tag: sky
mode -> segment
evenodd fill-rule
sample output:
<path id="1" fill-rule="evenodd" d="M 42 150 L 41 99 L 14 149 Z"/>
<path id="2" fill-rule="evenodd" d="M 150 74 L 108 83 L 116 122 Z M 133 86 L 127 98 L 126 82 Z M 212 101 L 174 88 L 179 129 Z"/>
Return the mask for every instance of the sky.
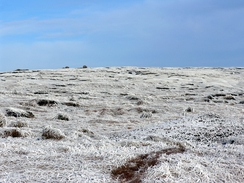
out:
<path id="1" fill-rule="evenodd" d="M 0 0 L 0 71 L 9 71 L 17 69 L 56 69 L 68 66 L 72 68 L 76 68 L 84 66 L 93 67 L 126 66 L 149 67 L 244 67 L 244 0 L 238 0 L 116 0 Z"/>

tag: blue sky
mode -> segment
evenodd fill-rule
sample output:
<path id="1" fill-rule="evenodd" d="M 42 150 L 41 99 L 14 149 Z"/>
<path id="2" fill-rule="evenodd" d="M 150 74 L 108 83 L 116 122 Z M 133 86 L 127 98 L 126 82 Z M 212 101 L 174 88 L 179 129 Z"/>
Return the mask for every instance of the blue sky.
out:
<path id="1" fill-rule="evenodd" d="M 54 69 L 68 66 L 76 68 L 85 65 L 89 67 L 122 66 L 155 67 L 185 67 L 189 66 L 198 67 L 244 67 L 244 0 L 141 0 L 50 0 L 0 0 L 0 71 L 7 71 L 19 68 L 38 69 Z"/>

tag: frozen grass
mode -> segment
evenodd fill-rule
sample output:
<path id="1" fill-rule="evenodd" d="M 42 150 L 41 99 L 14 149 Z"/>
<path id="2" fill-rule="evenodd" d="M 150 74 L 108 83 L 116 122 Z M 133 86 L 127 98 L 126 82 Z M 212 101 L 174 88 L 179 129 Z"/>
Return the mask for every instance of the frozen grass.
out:
<path id="1" fill-rule="evenodd" d="M 128 161 L 123 165 L 119 167 L 112 170 L 111 172 L 112 176 L 114 179 L 118 179 L 122 182 L 128 182 L 126 181 L 133 182 L 141 182 L 143 178 L 144 174 L 147 170 L 147 169 L 156 165 L 159 163 L 158 158 L 163 154 L 169 155 L 171 154 L 182 153 L 186 150 L 185 149 L 182 145 L 181 147 L 175 148 L 171 148 L 163 149 L 159 151 L 149 153 L 141 155 Z"/>
<path id="2" fill-rule="evenodd" d="M 23 110 L 21 109 L 9 107 L 9 108 L 6 109 L 6 115 L 8 116 L 19 117 L 34 118 L 34 116 L 32 112 Z"/>
<path id="3" fill-rule="evenodd" d="M 13 122 L 8 126 L 20 128 L 26 127 L 29 127 L 29 124 L 27 122 L 21 121 L 16 121 L 18 122 Z"/>
<path id="4" fill-rule="evenodd" d="M 7 125 L 7 122 L 5 116 L 2 114 L 0 114 L 0 127 L 3 127 Z"/>
<path id="5" fill-rule="evenodd" d="M 56 118 L 60 120 L 69 121 L 69 119 L 68 115 L 64 114 L 58 114 Z"/>
<path id="6" fill-rule="evenodd" d="M 31 134 L 30 130 L 21 129 L 17 128 L 7 128 L 5 129 L 4 130 L 2 136 L 3 137 L 15 137 L 13 138 L 22 137 L 26 137 L 31 135 Z"/>
<path id="7" fill-rule="evenodd" d="M 65 137 L 64 133 L 60 131 L 62 130 L 58 129 L 57 129 L 50 126 L 47 126 L 43 129 L 42 136 L 44 139 L 52 139 L 59 140 Z"/>
<path id="8" fill-rule="evenodd" d="M 57 102 L 53 100 L 45 99 L 41 99 L 37 101 L 37 104 L 40 106 L 52 106 L 57 105 Z"/>
<path id="9" fill-rule="evenodd" d="M 173 68 L 137 68 L 126 67 L 122 68 L 103 68 L 69 69 L 38 71 L 30 71 L 10 73 L 1 73 L 0 78 L 1 89 L 0 94 L 0 182 L 80 182 L 89 183 L 102 182 L 106 183 L 127 182 L 164 183 L 173 182 L 205 183 L 220 182 L 244 182 L 244 109 L 241 101 L 244 101 L 244 86 L 242 80 L 244 76 L 244 69 L 226 68 L 213 69 L 209 68 L 193 69 Z"/>

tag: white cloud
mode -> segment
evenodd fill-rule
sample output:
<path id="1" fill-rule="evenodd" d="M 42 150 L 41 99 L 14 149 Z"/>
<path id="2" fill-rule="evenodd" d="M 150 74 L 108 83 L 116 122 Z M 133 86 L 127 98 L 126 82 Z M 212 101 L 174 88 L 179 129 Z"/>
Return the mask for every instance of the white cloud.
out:
<path id="1" fill-rule="evenodd" d="M 58 34 L 62 37 L 62 31 L 64 38 L 67 34 L 68 36 L 82 33 L 91 34 L 103 32 L 107 32 L 109 33 L 114 32 L 119 34 L 128 32 L 134 36 L 146 31 L 148 28 L 156 27 L 154 28 L 160 27 L 159 17 L 156 15 L 161 11 L 159 8 L 153 7 L 147 4 L 138 4 L 126 9 L 117 9 L 110 11 L 101 12 L 97 11 L 90 12 L 89 15 L 77 17 L 68 17 L 69 15 L 66 16 L 69 18 L 50 19 L 42 20 L 35 18 L 20 21 L 8 22 L 2 22 L 0 26 L 0 32 L 1 36 L 26 34 L 33 33 L 39 34 L 39 38 L 46 35 Z M 78 10 L 74 10 L 77 12 Z"/>

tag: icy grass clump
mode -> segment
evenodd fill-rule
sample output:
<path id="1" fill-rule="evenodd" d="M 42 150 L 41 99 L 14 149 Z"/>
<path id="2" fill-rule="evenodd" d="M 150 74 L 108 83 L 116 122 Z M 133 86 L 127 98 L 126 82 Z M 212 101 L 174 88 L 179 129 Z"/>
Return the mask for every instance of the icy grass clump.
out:
<path id="1" fill-rule="evenodd" d="M 18 122 L 13 122 L 9 125 L 12 127 L 22 128 L 25 127 L 29 127 L 29 124 L 26 122 L 20 121 L 16 121 Z"/>
<path id="2" fill-rule="evenodd" d="M 100 116 L 107 115 L 116 116 L 120 115 L 124 115 L 125 113 L 125 111 L 121 108 L 116 108 L 110 109 L 104 108 L 99 111 L 100 112 Z"/>
<path id="3" fill-rule="evenodd" d="M 88 129 L 80 129 L 82 130 L 78 130 L 80 131 L 86 135 L 92 138 L 96 137 L 95 136 L 94 132 Z"/>
<path id="4" fill-rule="evenodd" d="M 3 127 L 7 125 L 7 123 L 6 119 L 4 115 L 0 114 L 0 127 Z"/>
<path id="5" fill-rule="evenodd" d="M 13 137 L 26 137 L 31 135 L 31 132 L 29 130 L 25 130 L 17 128 L 7 128 L 9 129 L 5 129 L 4 132 L 3 136 L 6 137 L 10 137 L 8 136 Z"/>
<path id="6" fill-rule="evenodd" d="M 56 118 L 60 120 L 69 121 L 69 119 L 68 115 L 59 113 L 56 117 Z"/>
<path id="7" fill-rule="evenodd" d="M 48 107 L 53 106 L 54 106 L 58 104 L 58 102 L 53 100 L 45 99 L 41 99 L 37 101 L 37 104 L 40 106 L 50 106 Z"/>
<path id="8" fill-rule="evenodd" d="M 55 139 L 59 140 L 64 138 L 65 136 L 65 135 L 60 129 L 52 128 L 51 126 L 47 126 L 43 129 L 42 136 L 44 139 Z"/>
<path id="9" fill-rule="evenodd" d="M 150 112 L 143 112 L 140 117 L 141 118 L 151 118 L 152 117 L 152 113 Z"/>
<path id="10" fill-rule="evenodd" d="M 26 111 L 21 109 L 15 108 L 9 107 L 11 108 L 7 108 L 6 111 L 6 115 L 8 116 L 19 117 L 34 118 L 34 116 L 32 112 Z"/>

